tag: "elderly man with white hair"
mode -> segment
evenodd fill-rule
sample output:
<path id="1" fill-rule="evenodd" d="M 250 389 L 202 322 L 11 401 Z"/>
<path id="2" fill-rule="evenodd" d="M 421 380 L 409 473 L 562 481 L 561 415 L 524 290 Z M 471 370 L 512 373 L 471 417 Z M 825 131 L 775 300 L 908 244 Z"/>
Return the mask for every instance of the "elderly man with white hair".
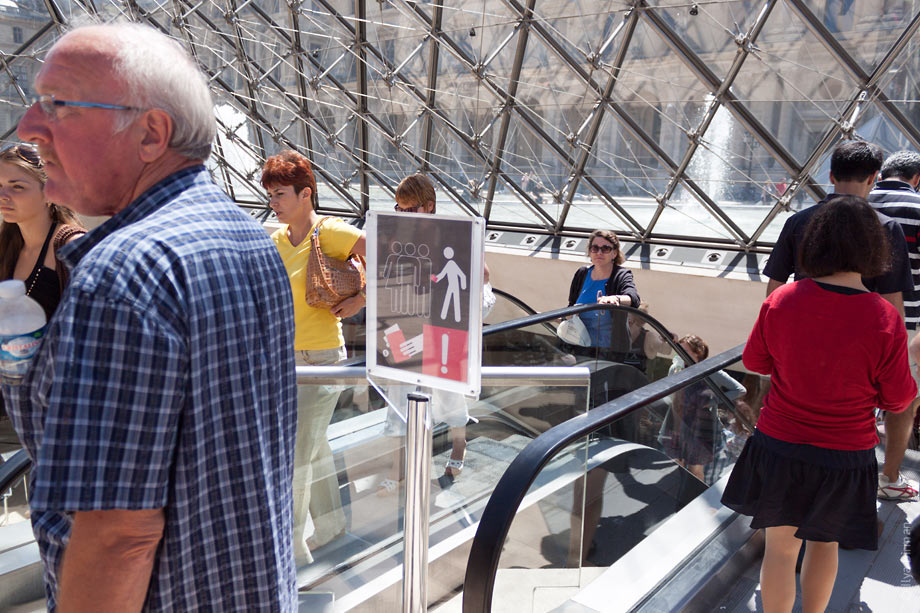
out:
<path id="1" fill-rule="evenodd" d="M 202 163 L 209 155 L 216 128 L 206 79 L 179 45 L 150 28 L 132 24 L 89 25 L 70 31 L 51 48 L 34 84 L 38 97 L 19 123 L 19 136 L 38 145 L 47 173 L 46 196 L 89 216 L 112 215 L 111 219 L 58 253 L 72 269 L 71 280 L 24 384 L 7 388 L 13 422 L 33 461 L 31 501 L 33 527 L 44 562 L 49 609 L 67 611 L 294 611 L 297 605 L 292 548 L 291 483 L 296 420 L 292 304 L 284 267 L 269 236 L 216 187 Z"/>

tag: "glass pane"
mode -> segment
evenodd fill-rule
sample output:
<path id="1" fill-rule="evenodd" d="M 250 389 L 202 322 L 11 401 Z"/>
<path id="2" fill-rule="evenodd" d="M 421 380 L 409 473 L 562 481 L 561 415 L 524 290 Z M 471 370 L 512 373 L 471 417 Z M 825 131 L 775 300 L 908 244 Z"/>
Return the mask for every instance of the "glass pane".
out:
<path id="1" fill-rule="evenodd" d="M 815 16 L 821 21 L 831 34 L 862 67 L 866 73 L 870 73 L 892 46 L 914 15 L 916 7 L 908 2 L 879 0 L 863 0 L 856 2 L 849 0 L 805 0 L 807 4 Z"/>
<path id="2" fill-rule="evenodd" d="M 755 231 L 781 195 L 785 192 L 791 180 L 789 174 L 734 117 L 724 106 L 719 106 L 687 168 L 685 176 L 693 180 L 729 217 L 748 237 Z"/>
<path id="3" fill-rule="evenodd" d="M 888 118 L 874 103 L 866 106 L 856 123 L 855 130 L 857 136 L 869 142 L 876 144 L 882 148 L 886 156 L 897 151 L 908 149 L 916 149 L 910 141 Z"/>
<path id="4" fill-rule="evenodd" d="M 897 57 L 880 84 L 880 86 L 890 100 L 908 119 L 915 126 L 920 125 L 920 33 L 915 33 L 906 46 L 902 54 Z"/>
<path id="5" fill-rule="evenodd" d="M 226 103 L 218 103 L 215 109 L 218 125 L 218 131 L 213 155 L 205 162 L 213 175 L 221 179 L 225 190 L 237 201 L 264 203 L 266 199 L 264 190 L 259 183 L 263 161 L 260 155 L 253 132 L 255 126 L 247 120 L 247 114 Z"/>
<path id="6" fill-rule="evenodd" d="M 731 232 L 707 210 L 694 194 L 682 185 L 678 185 L 652 230 L 655 235 L 703 236 L 715 238 L 733 239 Z"/>
<path id="7" fill-rule="evenodd" d="M 805 161 L 830 123 L 838 119 L 846 104 L 857 92 L 856 84 L 837 61 L 784 3 L 777 3 L 765 27 L 755 42 L 755 52 L 748 57 L 732 88 L 738 98 L 746 104 L 770 133 L 801 162 Z"/>
<path id="8" fill-rule="evenodd" d="M 35 94 L 33 83 L 42 65 L 37 58 L 42 57 L 59 35 L 55 29 L 51 29 L 35 41 L 37 50 L 34 55 L 26 55 L 3 58 L 8 62 L 6 70 L 0 71 L 0 135 L 9 130 L 9 142 L 19 142 L 15 132 L 16 126 L 27 109 L 27 101 Z M 47 23 L 46 17 L 41 22 L 36 19 L 31 28 L 24 23 L 21 27 L 23 40 L 27 40 Z M 10 47 L 18 48 L 21 44 L 7 45 L 2 48 L 5 54 Z"/>
<path id="9" fill-rule="evenodd" d="M 566 226 L 590 229 L 604 228 L 622 232 L 634 232 L 641 228 L 643 224 L 647 224 L 652 214 L 644 215 L 648 209 L 657 205 L 642 205 L 631 201 L 625 202 L 618 200 L 619 204 L 627 209 L 628 214 L 637 220 L 637 224 L 630 223 L 621 213 L 597 194 L 593 187 L 583 180 L 579 185 L 566 218 Z"/>
<path id="10" fill-rule="evenodd" d="M 625 60 L 614 89 L 615 98 L 625 111 L 643 130 L 650 141 L 658 145 L 669 156 L 677 162 L 682 157 L 689 143 L 686 135 L 696 128 L 700 120 L 700 110 L 710 92 L 671 51 L 664 41 L 640 18 L 632 38 Z"/>
<path id="11" fill-rule="evenodd" d="M 648 4 L 658 7 L 656 11 L 664 20 L 695 53 L 707 59 L 707 67 L 715 73 L 719 78 L 723 78 L 734 59 L 737 46 L 735 39 L 745 35 L 755 20 L 759 11 L 755 10 L 750 1 L 740 0 L 730 0 L 713 3 L 690 3 L 683 0 L 658 0 Z"/>
<path id="12" fill-rule="evenodd" d="M 799 190 L 793 198 L 791 205 L 792 210 L 788 211 L 780 211 L 770 223 L 758 239 L 759 241 L 767 243 L 775 243 L 787 219 L 797 211 L 810 206 L 816 202 L 805 196 L 803 190 Z"/>
<path id="13" fill-rule="evenodd" d="M 444 3 L 442 21 L 442 31 L 459 48 L 461 53 L 472 62 L 473 66 L 491 60 L 484 68 L 484 73 L 500 87 L 507 90 L 517 39 L 515 28 L 519 18 L 515 12 L 503 3 L 492 3 L 484 4 L 465 1 L 457 3 Z M 478 80 L 469 70 L 458 71 L 452 70 L 447 74 L 455 74 L 459 80 L 451 87 L 474 87 Z M 452 55 L 452 51 L 442 48 L 442 61 L 445 55 Z"/>
<path id="14" fill-rule="evenodd" d="M 622 125 L 612 111 L 608 109 L 604 112 L 597 138 L 587 160 L 586 173 L 603 189 L 620 203 L 642 228 L 647 227 L 658 205 L 656 198 L 667 186 L 670 173 L 651 152 L 647 146 Z M 583 180 L 566 220 L 566 226 L 593 228 L 606 225 L 614 228 L 624 225 L 623 221 L 614 221 L 614 217 L 596 204 L 594 195 L 587 182 Z"/>
<path id="15" fill-rule="evenodd" d="M 405 427 L 400 415 L 406 411 L 405 395 L 415 387 L 400 384 L 384 385 L 382 389 L 397 408 L 389 408 L 375 389 L 362 385 L 327 385 L 305 384 L 299 385 L 300 416 L 310 417 L 300 421 L 295 476 L 295 524 L 305 543 L 294 543 L 301 553 L 297 580 L 303 594 L 333 592 L 338 606 L 358 597 L 369 610 L 386 610 L 402 578 L 397 566 L 402 563 L 403 521 L 405 494 Z M 586 412 L 587 390 L 584 384 L 572 386 L 561 385 L 493 386 L 486 379 L 479 400 L 433 391 L 433 455 L 431 474 L 429 595 L 434 599 L 461 586 L 464 569 L 433 553 L 469 540 L 490 494 L 508 465 L 532 439 L 552 425 Z M 446 466 L 451 454 L 463 458 L 462 468 L 448 470 Z M 365 587 L 355 591 L 356 583 Z"/>
<path id="16" fill-rule="evenodd" d="M 731 469 L 751 432 L 769 385 L 768 378 L 721 371 L 711 378 L 730 400 L 725 405 L 704 381 L 689 385 L 670 397 L 641 408 L 591 435 L 586 444 L 575 445 L 559 453 L 538 476 L 514 522 L 503 548 L 494 596 L 497 606 L 509 605 L 515 582 L 526 581 L 527 575 L 515 568 L 572 568 L 611 565 Z M 630 391 L 625 370 L 633 367 L 621 364 L 608 366 L 607 380 L 615 385 L 602 397 L 592 394 L 592 408 Z M 571 588 L 571 593 L 595 577 L 594 573 L 556 573 L 559 588 Z M 518 608 L 532 609 L 516 595 Z M 526 504 L 536 498 L 539 504 Z"/>
<path id="17" fill-rule="evenodd" d="M 595 96 L 591 87 L 586 84 L 582 84 L 577 76 L 561 74 L 557 63 L 550 65 L 546 59 L 550 53 L 540 38 L 532 33 L 528 45 L 526 58 L 517 93 L 517 100 L 536 121 L 539 128 L 564 149 L 569 156 L 575 155 L 574 147 L 583 125 L 593 108 Z M 539 162 L 551 163 L 550 158 L 553 154 L 547 151 Z"/>
<path id="18" fill-rule="evenodd" d="M 609 61 L 617 52 L 619 45 L 617 40 L 602 49 L 609 36 L 622 24 L 624 15 L 631 7 L 631 3 L 621 0 L 571 0 L 567 2 L 538 2 L 535 11 L 535 20 L 545 31 L 548 37 L 563 48 L 564 52 L 580 67 L 583 72 L 590 75 L 596 70 L 588 58 L 594 56 L 597 61 Z M 541 42 L 536 46 L 539 36 L 532 32 L 528 51 L 528 63 L 546 67 L 557 66 L 561 60 Z M 601 73 L 593 77 L 602 82 L 605 78 Z M 559 85 L 561 80 L 555 79 L 555 83 Z"/>

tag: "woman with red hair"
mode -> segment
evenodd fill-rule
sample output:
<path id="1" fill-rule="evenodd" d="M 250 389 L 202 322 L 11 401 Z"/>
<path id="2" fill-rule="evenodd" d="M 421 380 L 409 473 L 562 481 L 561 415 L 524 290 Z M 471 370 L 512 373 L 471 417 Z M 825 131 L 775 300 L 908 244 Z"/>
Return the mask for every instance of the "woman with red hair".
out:
<path id="1" fill-rule="evenodd" d="M 337 218 L 324 218 L 317 213 L 316 182 L 309 160 L 297 152 L 289 150 L 266 159 L 260 183 L 268 192 L 272 209 L 283 226 L 272 235 L 287 271 L 293 296 L 295 321 L 295 351 L 298 365 L 330 365 L 345 360 L 346 354 L 340 319 L 358 313 L 365 303 L 363 292 L 343 301 L 329 310 L 312 307 L 306 303 L 307 264 L 310 256 L 312 234 L 318 229 L 320 247 L 326 256 L 345 261 L 351 254 L 365 256 L 365 233 Z M 294 466 L 294 549 L 297 566 L 312 563 L 310 548 L 319 547 L 341 535 L 345 529 L 345 517 L 341 505 L 335 468 L 326 432 L 340 392 L 333 386 L 298 386 L 298 422 Z M 314 483 L 313 474 L 321 475 Z"/>

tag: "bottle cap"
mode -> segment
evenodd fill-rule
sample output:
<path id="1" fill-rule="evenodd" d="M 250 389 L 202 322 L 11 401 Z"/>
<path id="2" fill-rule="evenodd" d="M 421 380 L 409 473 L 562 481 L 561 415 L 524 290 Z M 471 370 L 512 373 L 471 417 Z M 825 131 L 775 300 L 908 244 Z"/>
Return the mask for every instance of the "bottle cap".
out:
<path id="1" fill-rule="evenodd" d="M 23 281 L 19 280 L 9 280 L 0 282 L 0 299 L 6 300 L 18 298 L 25 295 L 25 285 Z"/>

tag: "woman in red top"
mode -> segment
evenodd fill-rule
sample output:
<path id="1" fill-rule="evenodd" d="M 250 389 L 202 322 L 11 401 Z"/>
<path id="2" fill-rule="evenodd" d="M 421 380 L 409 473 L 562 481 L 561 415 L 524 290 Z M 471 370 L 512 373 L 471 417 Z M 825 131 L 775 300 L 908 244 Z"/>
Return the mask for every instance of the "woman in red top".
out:
<path id="1" fill-rule="evenodd" d="M 849 548 L 877 549 L 876 495 L 878 474 L 874 448 L 878 441 L 875 429 L 874 408 L 903 411 L 917 394 L 908 366 L 906 329 L 896 309 L 878 295 L 867 291 L 860 278 L 876 276 L 889 265 L 888 241 L 874 211 L 861 197 L 843 196 L 824 204 L 808 225 L 800 250 L 800 264 L 810 277 L 778 289 L 765 300 L 744 351 L 743 362 L 751 370 L 772 376 L 755 434 L 746 443 L 723 494 L 722 504 L 752 517 L 751 528 L 766 528 L 766 546 L 760 575 L 764 612 L 791 611 L 795 598 L 795 566 L 802 539 L 808 542 L 801 575 L 803 612 L 825 611 L 836 577 L 838 543 Z"/>

